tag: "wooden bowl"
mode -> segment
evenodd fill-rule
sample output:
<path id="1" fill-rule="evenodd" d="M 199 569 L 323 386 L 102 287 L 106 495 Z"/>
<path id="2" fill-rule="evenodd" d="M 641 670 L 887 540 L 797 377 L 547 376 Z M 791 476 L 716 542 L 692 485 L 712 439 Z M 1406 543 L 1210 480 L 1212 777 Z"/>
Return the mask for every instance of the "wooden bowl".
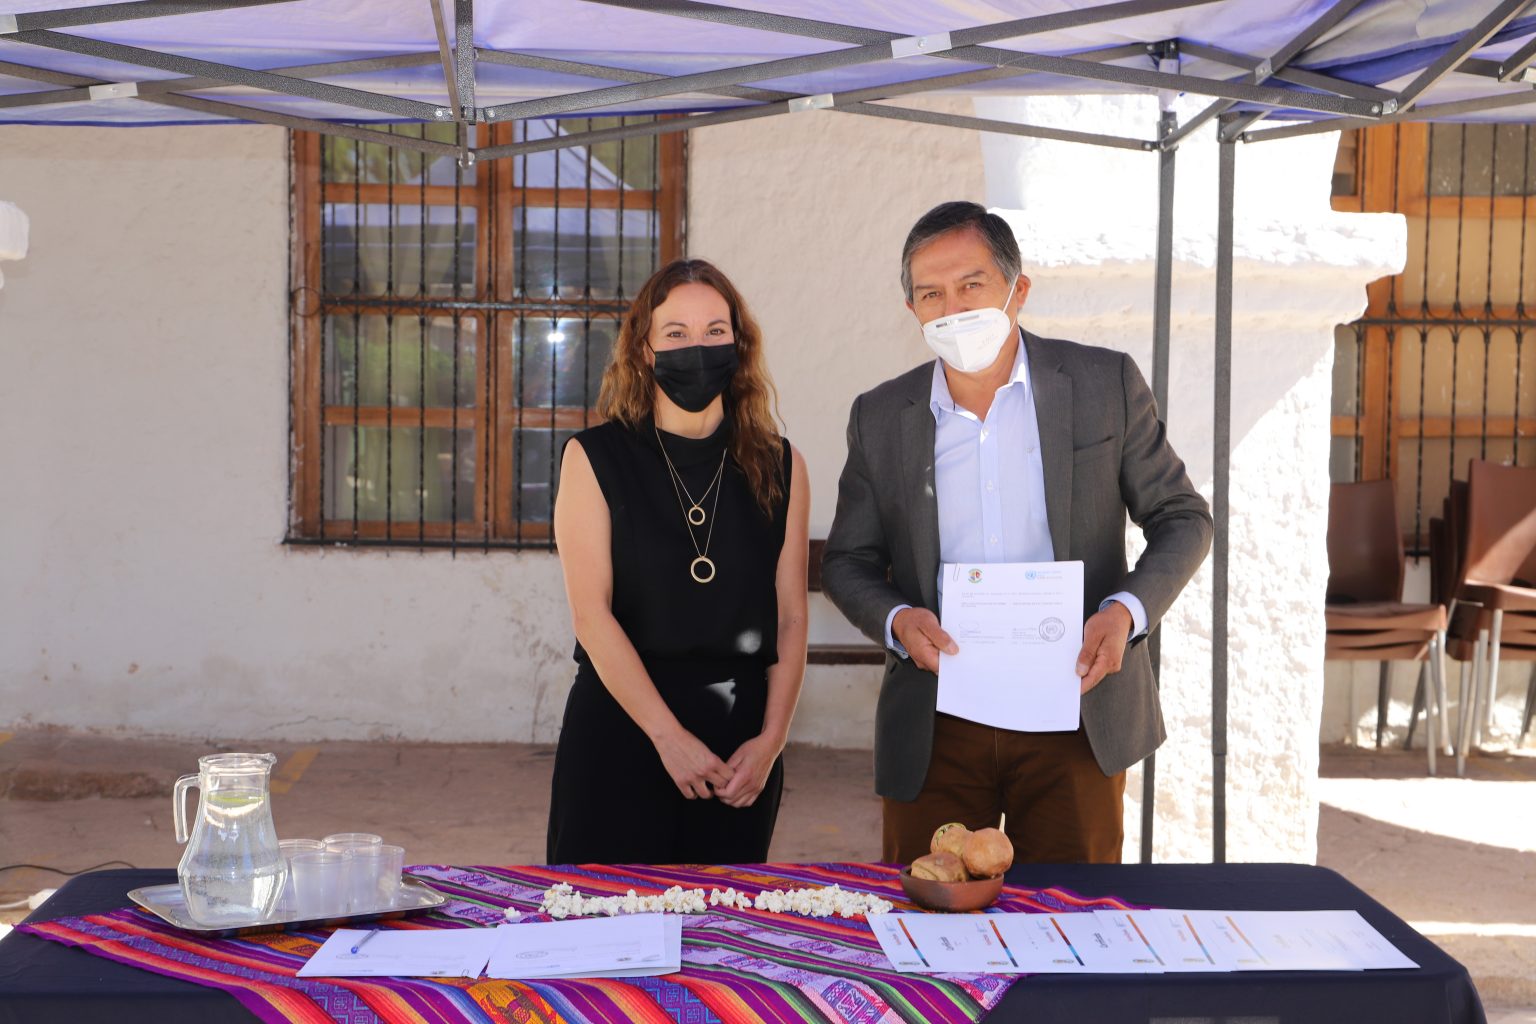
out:
<path id="1" fill-rule="evenodd" d="M 902 887 L 911 900 L 920 906 L 930 910 L 946 912 L 965 912 L 983 909 L 995 902 L 1004 884 L 1004 876 L 960 882 L 943 882 L 912 877 L 909 867 L 904 867 L 899 874 Z"/>

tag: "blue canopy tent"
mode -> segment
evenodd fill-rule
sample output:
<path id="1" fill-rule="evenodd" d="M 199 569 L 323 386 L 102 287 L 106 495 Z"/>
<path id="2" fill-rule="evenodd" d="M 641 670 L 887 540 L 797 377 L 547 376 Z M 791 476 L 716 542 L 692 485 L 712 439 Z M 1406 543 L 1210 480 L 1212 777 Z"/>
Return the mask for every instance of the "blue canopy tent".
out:
<path id="1" fill-rule="evenodd" d="M 1152 383 L 1160 408 L 1167 404 L 1174 181 L 1177 147 L 1199 127 L 1216 119 L 1219 166 L 1215 336 L 1212 663 L 1213 861 L 1225 860 L 1233 210 L 1236 145 L 1399 121 L 1528 121 L 1526 105 L 1536 101 L 1536 0 L 1128 0 L 1094 5 L 1072 0 L 947 0 L 941 3 L 848 1 L 836 5 L 837 22 L 822 20 L 828 6 L 807 0 L 753 0 L 752 8 L 681 0 L 288 0 L 134 0 L 118 3 L 54 0 L 55 9 L 31 10 L 40 0 L 0 0 L 0 124 L 132 125 L 267 123 L 457 158 L 463 164 L 816 109 L 1158 153 L 1159 205 Z M 894 102 L 903 96 L 944 91 L 1001 95 L 1096 92 L 1159 93 L 1164 112 L 1140 139 L 911 109 Z M 523 133 L 522 141 L 474 146 L 472 126 L 539 119 L 669 113 L 666 119 L 589 131 Z M 405 122 L 456 125 L 456 142 L 396 135 L 374 125 Z M 1155 771 L 1149 758 L 1144 775 L 1142 857 L 1150 861 Z M 1210 97 L 1209 105 L 1182 123 L 1168 107 L 1179 92 Z"/>

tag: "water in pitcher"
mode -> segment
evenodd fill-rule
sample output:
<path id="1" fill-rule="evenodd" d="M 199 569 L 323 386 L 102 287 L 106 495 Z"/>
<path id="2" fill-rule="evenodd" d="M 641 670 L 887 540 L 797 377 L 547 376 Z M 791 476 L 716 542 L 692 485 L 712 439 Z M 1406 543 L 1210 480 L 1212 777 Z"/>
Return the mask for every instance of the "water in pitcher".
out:
<path id="1" fill-rule="evenodd" d="M 201 773 L 178 781 L 178 818 L 184 805 L 185 789 L 195 785 L 201 790 L 196 820 L 188 837 L 184 820 L 178 820 L 178 838 L 189 843 L 178 870 L 190 917 L 201 924 L 214 927 L 253 923 L 270 915 L 286 879 L 286 867 L 280 853 L 269 800 L 268 773 L 275 758 L 265 755 L 218 755 L 200 759 Z"/>

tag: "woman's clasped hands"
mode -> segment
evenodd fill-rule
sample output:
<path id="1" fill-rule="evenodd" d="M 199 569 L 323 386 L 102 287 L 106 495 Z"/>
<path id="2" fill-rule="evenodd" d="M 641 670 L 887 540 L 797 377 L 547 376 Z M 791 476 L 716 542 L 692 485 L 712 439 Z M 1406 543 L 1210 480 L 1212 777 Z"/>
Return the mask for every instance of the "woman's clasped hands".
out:
<path id="1" fill-rule="evenodd" d="M 775 744 L 764 734 L 744 742 L 727 761 L 723 761 L 692 733 L 680 727 L 655 738 L 654 743 L 664 767 L 682 795 L 689 799 L 717 798 L 729 807 L 740 808 L 751 806 L 763 789 L 783 744 Z"/>

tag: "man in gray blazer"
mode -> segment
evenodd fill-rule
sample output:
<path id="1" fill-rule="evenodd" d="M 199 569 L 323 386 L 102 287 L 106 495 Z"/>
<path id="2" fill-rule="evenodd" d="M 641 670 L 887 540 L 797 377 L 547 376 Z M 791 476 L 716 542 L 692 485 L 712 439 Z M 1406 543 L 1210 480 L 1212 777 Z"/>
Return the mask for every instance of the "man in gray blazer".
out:
<path id="1" fill-rule="evenodd" d="M 1120 860 L 1125 769 L 1153 752 L 1166 735 L 1144 639 L 1201 564 L 1210 544 L 1212 517 L 1167 441 L 1149 390 L 1131 358 L 1117 351 L 1034 337 L 1016 326 L 1029 286 L 1016 241 L 1006 223 L 972 202 L 943 203 L 916 222 L 903 248 L 902 281 L 908 304 L 938 358 L 856 398 L 847 429 L 848 454 L 822 568 L 823 589 L 850 621 L 889 649 L 876 715 L 876 791 L 884 798 L 883 858 L 904 863 L 926 852 L 932 830 L 952 820 L 977 828 L 995 825 L 1002 813 L 1019 861 L 1112 862 Z M 959 649 L 939 623 L 941 562 L 1083 561 L 1085 626 L 1077 667 L 1082 689 L 1081 724 L 1074 733 L 1017 732 L 936 712 L 938 653 Z M 1124 539 L 1127 512 L 1148 541 L 1134 569 L 1128 569 Z"/>

